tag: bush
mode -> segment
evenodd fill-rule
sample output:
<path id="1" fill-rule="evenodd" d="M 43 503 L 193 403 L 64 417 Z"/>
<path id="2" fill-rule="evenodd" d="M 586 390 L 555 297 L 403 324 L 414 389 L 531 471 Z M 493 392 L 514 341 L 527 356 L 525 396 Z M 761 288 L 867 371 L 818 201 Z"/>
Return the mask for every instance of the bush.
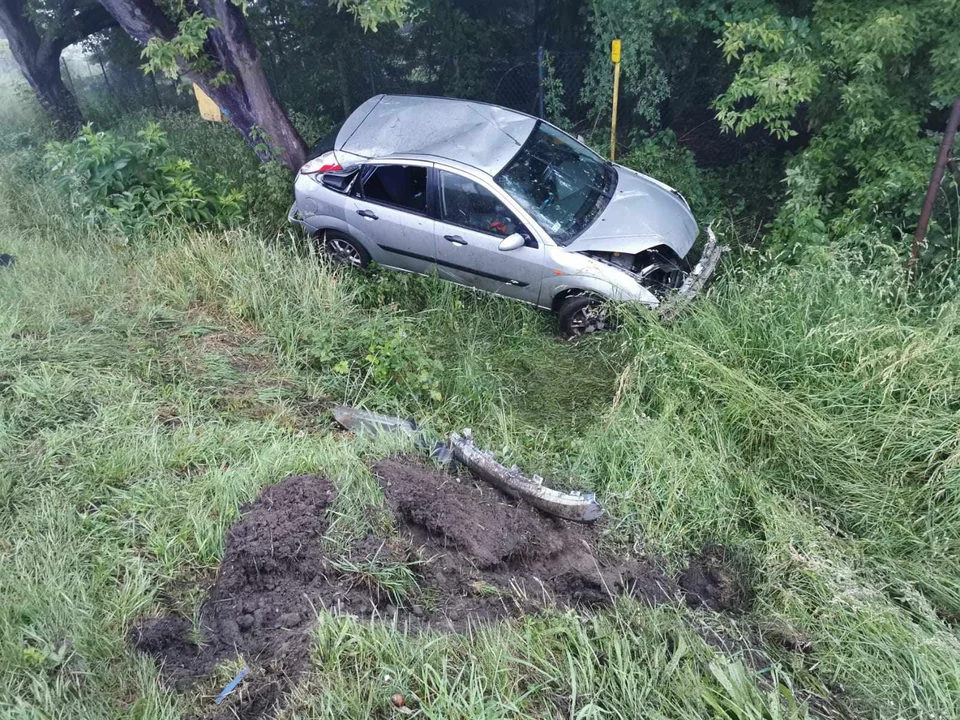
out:
<path id="1" fill-rule="evenodd" d="M 165 133 L 155 123 L 149 123 L 145 129 L 138 132 L 136 140 L 128 140 L 110 132 L 94 132 L 88 124 L 73 141 L 47 144 L 45 159 L 50 172 L 58 175 L 56 185 L 69 196 L 73 209 L 82 213 L 93 222 L 113 221 L 126 230 L 137 230 L 166 221 L 184 221 L 197 224 L 228 224 L 237 220 L 241 213 L 242 193 L 231 187 L 222 175 L 206 176 L 189 161 L 171 155 Z"/>

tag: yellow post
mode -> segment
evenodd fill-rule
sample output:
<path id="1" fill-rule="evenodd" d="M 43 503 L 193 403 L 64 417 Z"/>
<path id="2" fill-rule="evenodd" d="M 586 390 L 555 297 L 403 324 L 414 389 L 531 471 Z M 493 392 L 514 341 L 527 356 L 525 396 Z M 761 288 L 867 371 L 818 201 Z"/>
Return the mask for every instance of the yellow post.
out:
<path id="1" fill-rule="evenodd" d="M 619 80 L 620 76 L 621 44 L 621 39 L 614 39 L 611 44 L 611 59 L 614 64 L 614 74 L 611 127 L 610 154 L 610 160 L 615 162 L 616 142 L 616 129 L 618 109 Z"/>

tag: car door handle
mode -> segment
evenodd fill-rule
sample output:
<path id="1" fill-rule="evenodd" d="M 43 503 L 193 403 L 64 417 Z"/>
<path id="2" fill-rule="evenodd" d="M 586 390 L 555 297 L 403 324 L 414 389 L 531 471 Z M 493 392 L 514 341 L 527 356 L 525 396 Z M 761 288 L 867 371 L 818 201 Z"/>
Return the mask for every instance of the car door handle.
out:
<path id="1" fill-rule="evenodd" d="M 458 235 L 445 235 L 444 238 L 446 240 L 457 246 L 465 246 L 469 244 L 460 236 Z"/>
<path id="2" fill-rule="evenodd" d="M 378 216 L 372 211 L 368 209 L 357 210 L 357 214 L 365 218 L 372 220 L 377 220 Z"/>

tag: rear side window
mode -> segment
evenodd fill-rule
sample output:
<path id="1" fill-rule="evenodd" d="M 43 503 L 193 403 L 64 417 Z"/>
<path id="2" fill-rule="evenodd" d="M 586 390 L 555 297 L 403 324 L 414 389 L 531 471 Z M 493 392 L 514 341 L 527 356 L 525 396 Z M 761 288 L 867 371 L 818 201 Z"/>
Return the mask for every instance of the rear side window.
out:
<path id="1" fill-rule="evenodd" d="M 364 199 L 420 213 L 426 213 L 427 168 L 418 166 L 394 165 L 376 166 L 366 174 L 362 187 Z"/>
<path id="2" fill-rule="evenodd" d="M 493 193 L 469 178 L 441 170 L 440 175 L 441 217 L 443 221 L 478 231 L 503 236 L 523 231 L 513 214 Z"/>
<path id="3" fill-rule="evenodd" d="M 325 136 L 318 141 L 310 150 L 306 160 L 314 159 L 325 153 L 335 149 L 336 140 L 343 123 L 337 125 Z"/>

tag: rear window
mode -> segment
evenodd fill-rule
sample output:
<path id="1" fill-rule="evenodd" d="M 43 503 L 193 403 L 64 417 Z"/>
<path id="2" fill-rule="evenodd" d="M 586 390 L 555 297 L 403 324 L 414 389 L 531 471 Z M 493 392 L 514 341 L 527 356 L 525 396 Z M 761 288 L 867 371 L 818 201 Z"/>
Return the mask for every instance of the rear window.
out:
<path id="1" fill-rule="evenodd" d="M 342 122 L 334 126 L 330 132 L 322 138 L 311 148 L 307 158 L 308 160 L 313 159 L 327 152 L 334 150 L 337 137 L 342 126 Z"/>
<path id="2" fill-rule="evenodd" d="M 394 165 L 374 166 L 366 175 L 363 184 L 363 193 L 364 199 L 420 213 L 426 213 L 427 168 L 418 166 Z"/>

